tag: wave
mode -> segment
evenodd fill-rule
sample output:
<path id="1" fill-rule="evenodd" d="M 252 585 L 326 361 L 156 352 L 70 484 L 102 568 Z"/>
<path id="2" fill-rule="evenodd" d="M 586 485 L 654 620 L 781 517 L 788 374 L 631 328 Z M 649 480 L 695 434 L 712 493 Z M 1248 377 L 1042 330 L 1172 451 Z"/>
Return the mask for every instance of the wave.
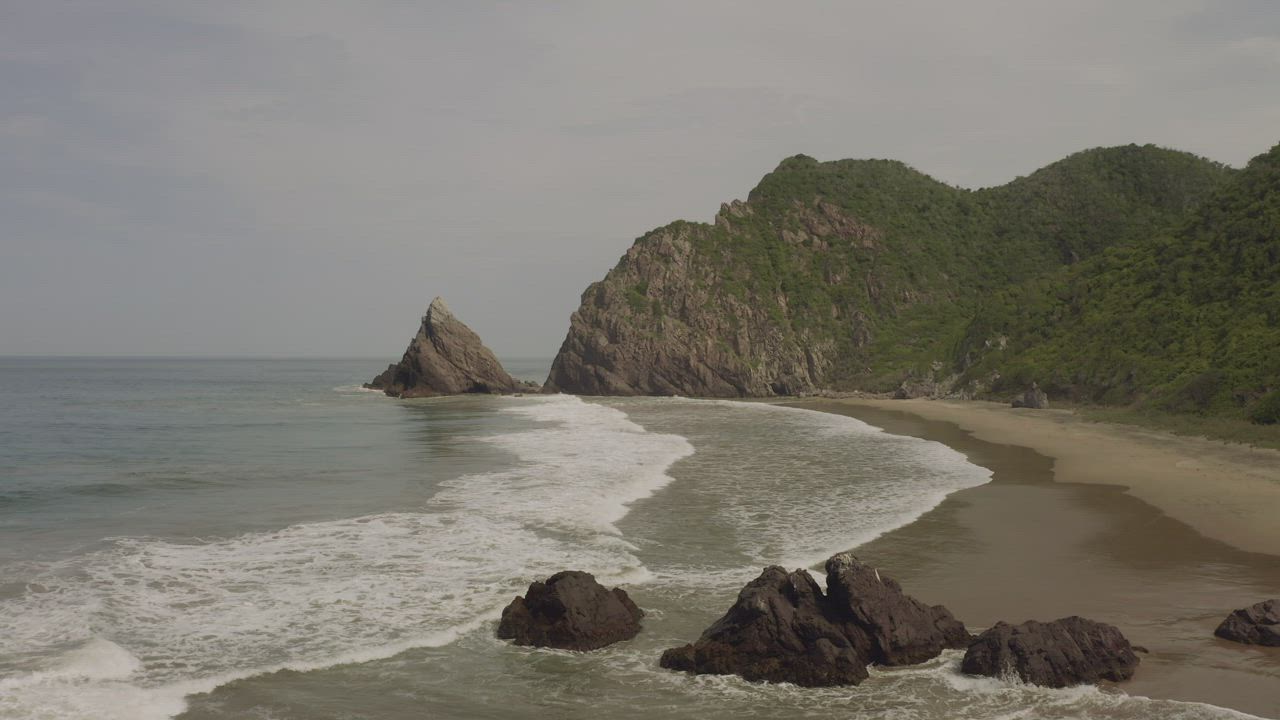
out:
<path id="1" fill-rule="evenodd" d="M 8 643 L 0 664 L 0 718 L 161 720 L 183 712 L 188 697 L 242 678 L 285 670 L 303 672 L 388 658 L 414 648 L 447 646 L 489 624 L 528 581 L 568 567 L 594 572 L 604 583 L 645 583 L 647 594 L 669 598 L 668 612 L 692 595 L 730 597 L 766 563 L 806 568 L 912 521 L 954 491 L 988 482 L 990 473 L 943 444 L 890 434 L 853 418 L 775 405 L 679 399 L 584 401 L 571 396 L 492 398 L 493 405 L 518 431 L 469 439 L 502 449 L 517 459 L 511 466 L 444 481 L 422 509 L 308 523 L 206 542 L 117 537 L 102 551 L 18 573 L 29 580 L 25 591 L 0 595 L 0 634 Z M 1017 717 L 1177 718 L 1183 720 L 1249 717 L 1210 706 L 1149 699 L 1089 688 L 1059 691 L 960 675 L 955 652 L 915 668 L 876 670 L 864 688 L 815 690 L 750 684 L 735 678 L 692 678 L 656 668 L 654 649 L 643 641 L 572 661 L 603 664 L 643 698 L 651 689 L 691 714 L 753 715 L 764 706 L 804 714 L 844 714 L 849 717 L 960 716 L 1000 720 Z M 686 538 L 709 545 L 685 547 L 666 535 L 624 534 L 654 516 L 718 528 L 713 534 L 696 527 Z M 666 488 L 659 512 L 632 513 L 633 504 Z"/>
<path id="2" fill-rule="evenodd" d="M 869 667 L 870 678 L 858 687 L 805 688 L 789 684 L 752 683 L 735 676 L 690 676 L 663 670 L 642 656 L 625 649 L 600 659 L 612 672 L 626 675 L 638 694 L 662 698 L 681 697 L 681 711 L 688 716 L 745 717 L 829 717 L 847 720 L 888 720 L 894 718 L 966 718 L 972 720 L 1094 719 L 1100 720 L 1264 720 L 1250 714 L 1203 703 L 1155 699 L 1091 685 L 1052 689 L 1010 680 L 966 676 L 959 671 L 963 651 L 949 650 L 922 664 L 902 668 Z"/>
<path id="3" fill-rule="evenodd" d="M 105 551 L 49 566 L 37 579 L 42 591 L 0 601 L 0 635 L 9 640 L 20 671 L 0 682 L 0 717 L 163 719 L 181 711 L 184 695 L 209 690 L 230 680 L 282 669 L 306 670 L 391 656 L 410 648 L 444 643 L 496 617 L 502 606 L 530 580 L 570 566 L 589 571 L 610 583 L 643 581 L 650 575 L 614 526 L 635 502 L 671 481 L 666 468 L 694 451 L 683 437 L 647 432 L 619 411 L 563 395 L 504 403 L 499 411 L 528 419 L 533 428 L 483 439 L 512 452 L 520 461 L 512 468 L 445 481 L 422 512 L 401 512 L 303 524 L 211 542 L 177 542 L 144 538 L 119 538 Z"/>
<path id="4" fill-rule="evenodd" d="M 362 393 L 369 393 L 379 395 L 385 395 L 384 391 L 376 389 L 364 387 L 363 385 L 344 385 L 332 388 L 335 392 L 347 394 Z"/>
<path id="5" fill-rule="evenodd" d="M 852 549 L 914 521 L 941 503 L 951 493 L 989 482 L 992 471 L 969 462 L 965 455 L 937 442 L 890 434 L 852 417 L 764 403 L 723 400 L 665 399 L 652 402 L 664 408 L 651 427 L 686 435 L 699 447 L 699 453 L 682 467 L 718 500 L 708 508 L 713 521 L 733 532 L 738 549 L 752 560 L 752 568 L 773 564 L 791 567 L 817 567 L 834 553 Z M 705 575 L 723 578 L 723 572 Z M 647 423 L 650 414 L 639 413 Z"/>

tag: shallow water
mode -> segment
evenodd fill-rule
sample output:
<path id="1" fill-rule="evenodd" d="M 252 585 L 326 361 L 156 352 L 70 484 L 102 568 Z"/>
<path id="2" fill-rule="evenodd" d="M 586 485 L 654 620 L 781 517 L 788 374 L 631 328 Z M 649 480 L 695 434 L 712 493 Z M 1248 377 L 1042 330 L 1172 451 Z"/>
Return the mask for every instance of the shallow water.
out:
<path id="1" fill-rule="evenodd" d="M 7 409 L 0 433 L 0 718 L 329 718 L 686 716 L 727 717 L 1232 717 L 1233 713 L 1202 705 L 1135 698 L 1114 690 L 1050 691 L 958 675 L 956 653 L 915 668 L 880 671 L 860 687 L 819 691 L 673 674 L 655 666 L 662 648 L 692 640 L 766 564 L 807 566 L 907 525 L 957 491 L 985 484 L 991 473 L 941 444 L 885 433 L 852 418 L 767 405 L 666 399 L 464 398 L 399 402 L 357 388 L 380 364 L 361 361 L 138 361 L 0 360 L 0 398 Z M 499 609 L 530 581 L 567 567 L 589 570 L 608 583 L 622 583 L 648 614 L 643 635 L 595 654 L 516 649 L 491 637 Z M 898 576 L 911 577 L 930 561 L 907 554 Z"/>

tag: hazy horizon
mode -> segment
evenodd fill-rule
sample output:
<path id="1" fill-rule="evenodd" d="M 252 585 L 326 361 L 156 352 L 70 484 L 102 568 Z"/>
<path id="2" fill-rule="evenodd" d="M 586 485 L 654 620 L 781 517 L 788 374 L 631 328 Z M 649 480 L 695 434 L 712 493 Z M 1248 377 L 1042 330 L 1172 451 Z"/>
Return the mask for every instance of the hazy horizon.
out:
<path id="1" fill-rule="evenodd" d="M 785 156 L 896 158 L 944 182 L 965 187 L 996 186 L 1090 146 L 1155 143 L 1238 166 L 1280 141 L 1280 12 L 1264 0 L 1107 3 L 836 4 L 655 3 L 638 6 L 467 4 L 458 8 L 375 3 L 339 8 L 297 2 L 208 4 L 123 0 L 111 3 L 8 4 L 0 12 L 0 211 L 6 219 L 0 266 L 0 357 L 398 358 L 432 297 L 439 295 L 502 357 L 550 357 L 560 345 L 581 292 L 610 268 L 637 237 L 676 218 L 709 222 L 722 202 L 742 197 Z"/>

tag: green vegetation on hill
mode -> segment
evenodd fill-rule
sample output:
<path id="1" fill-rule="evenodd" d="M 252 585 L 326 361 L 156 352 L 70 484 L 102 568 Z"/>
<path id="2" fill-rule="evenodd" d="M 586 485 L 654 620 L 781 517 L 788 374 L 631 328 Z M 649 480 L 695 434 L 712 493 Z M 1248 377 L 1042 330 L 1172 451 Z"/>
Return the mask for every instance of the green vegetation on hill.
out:
<path id="1" fill-rule="evenodd" d="M 875 160 L 820 162 L 803 155 L 789 158 L 763 178 L 747 199 L 755 213 L 701 233 L 700 247 L 726 278 L 723 289 L 767 305 L 784 331 L 806 330 L 808 338 L 830 339 L 838 349 L 827 381 L 834 387 L 892 390 L 907 376 L 922 378 L 936 375 L 935 362 L 948 360 L 985 297 L 1016 282 L 1049 275 L 1062 265 L 1091 257 L 1104 248 L 1121 246 L 1176 226 L 1190 209 L 1218 188 L 1234 172 L 1224 166 L 1192 155 L 1151 146 L 1128 146 L 1084 151 L 1001 187 L 973 191 L 947 186 L 897 161 Z M 841 219 L 813 209 L 815 201 L 837 207 L 857 227 L 840 227 Z"/>
<path id="2" fill-rule="evenodd" d="M 992 392 L 1010 391 L 1035 378 L 1052 394 L 1095 403 L 1129 405 L 1175 414 L 1237 416 L 1263 424 L 1280 422 L 1280 150 L 1279 146 L 1254 160 L 1195 210 L 1176 228 L 1104 250 L 1084 262 L 1003 290 L 985 298 L 957 348 L 957 359 L 964 371 L 962 380 L 989 385 Z"/>
<path id="3" fill-rule="evenodd" d="M 1215 417 L 1226 422 L 1280 424 L 1280 145 L 1239 171 L 1197 156 L 1158 147 L 1133 145 L 1082 151 L 1000 187 L 972 190 L 951 187 L 894 160 L 819 161 L 801 154 L 784 160 L 741 201 L 724 206 L 713 224 L 675 222 L 644 235 L 604 280 L 588 289 L 552 373 L 553 385 L 570 391 L 608 394 L 769 395 L 828 388 L 1009 398 L 1037 381 L 1053 398 L 1126 408 L 1136 417 Z"/>

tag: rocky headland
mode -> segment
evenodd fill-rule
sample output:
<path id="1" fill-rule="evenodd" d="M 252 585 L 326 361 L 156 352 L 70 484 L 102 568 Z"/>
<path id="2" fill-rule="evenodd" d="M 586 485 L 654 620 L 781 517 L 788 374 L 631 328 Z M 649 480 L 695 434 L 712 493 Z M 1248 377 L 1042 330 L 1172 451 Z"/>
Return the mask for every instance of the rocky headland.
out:
<path id="1" fill-rule="evenodd" d="M 1262 424 L 1280 422 L 1280 396 L 1275 363 L 1251 350 L 1280 344 L 1275 318 L 1280 308 L 1271 290 L 1280 280 L 1275 184 L 1280 178 L 1280 145 L 1239 171 L 1196 156 L 1156 147 L 1134 145 L 1083 151 L 999 187 L 971 191 L 946 185 L 899 162 L 879 160 L 820 162 L 802 155 L 786 159 L 742 200 L 723 204 L 711 223 L 677 221 L 639 237 L 603 279 L 586 288 L 547 379 L 547 389 L 587 395 L 676 395 L 700 397 L 800 396 L 824 391 L 890 393 L 900 397 L 986 398 L 1043 408 L 1048 399 L 1106 404 L 1142 403 L 1164 412 L 1241 416 Z M 1160 317 L 1160 333 L 1134 318 Z"/>

